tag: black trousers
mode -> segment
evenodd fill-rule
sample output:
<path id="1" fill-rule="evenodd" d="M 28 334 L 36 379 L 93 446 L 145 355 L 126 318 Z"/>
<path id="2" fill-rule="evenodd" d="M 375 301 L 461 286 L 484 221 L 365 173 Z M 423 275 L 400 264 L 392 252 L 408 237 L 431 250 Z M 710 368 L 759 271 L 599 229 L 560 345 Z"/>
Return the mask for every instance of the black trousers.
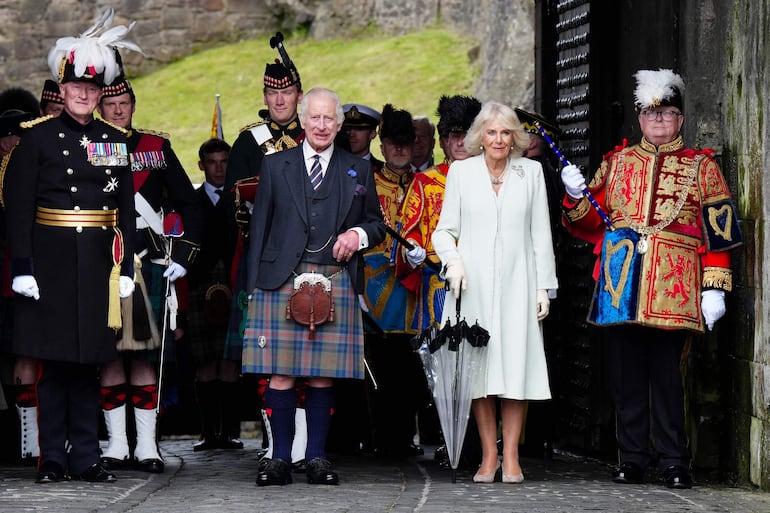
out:
<path id="1" fill-rule="evenodd" d="M 74 475 L 81 474 L 90 466 L 99 462 L 98 422 L 100 409 L 99 402 L 99 383 L 96 365 L 49 361 L 41 361 L 41 373 L 37 384 L 40 457 L 40 464 L 50 461 L 57 463 Z M 65 448 L 67 440 L 71 447 L 68 454 Z"/>
<path id="2" fill-rule="evenodd" d="M 684 425 L 684 397 L 680 367 L 682 353 L 687 335 L 685 331 L 656 329 L 637 326 L 617 326 L 606 328 L 606 342 L 609 368 L 608 373 L 612 398 L 616 412 L 616 431 L 620 463 L 633 463 L 645 469 L 651 462 L 650 440 L 651 436 L 658 456 L 657 467 L 662 470 L 671 465 L 689 467 L 690 458 L 687 438 Z"/>

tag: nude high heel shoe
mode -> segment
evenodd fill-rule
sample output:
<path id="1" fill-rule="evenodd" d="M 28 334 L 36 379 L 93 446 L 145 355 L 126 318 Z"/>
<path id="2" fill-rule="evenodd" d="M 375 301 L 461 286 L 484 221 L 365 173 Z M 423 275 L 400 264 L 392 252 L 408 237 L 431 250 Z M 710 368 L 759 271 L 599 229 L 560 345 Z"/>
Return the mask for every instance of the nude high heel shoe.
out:
<path id="1" fill-rule="evenodd" d="M 502 477 L 502 482 L 512 484 L 520 484 L 524 481 L 524 477 L 523 473 L 516 475 L 510 475 L 503 472 Z"/>
<path id="2" fill-rule="evenodd" d="M 502 482 L 510 484 L 519 484 L 524 481 L 524 477 L 523 472 L 516 475 L 507 474 L 503 469 L 502 476 Z"/>
<path id="3" fill-rule="evenodd" d="M 498 470 L 502 467 L 498 460 L 498 464 L 495 470 L 491 473 L 486 474 L 482 474 L 478 472 L 474 475 L 473 480 L 474 483 L 493 483 Z"/>

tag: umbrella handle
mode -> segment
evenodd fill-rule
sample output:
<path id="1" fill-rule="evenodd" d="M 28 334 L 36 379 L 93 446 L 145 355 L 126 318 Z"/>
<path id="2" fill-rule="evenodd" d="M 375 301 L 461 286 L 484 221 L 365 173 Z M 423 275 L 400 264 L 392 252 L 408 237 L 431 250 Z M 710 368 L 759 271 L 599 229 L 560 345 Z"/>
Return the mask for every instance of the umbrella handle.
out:
<path id="1" fill-rule="evenodd" d="M 456 322 L 458 323 L 460 322 L 461 308 L 461 302 L 462 290 L 460 287 L 456 300 Z"/>

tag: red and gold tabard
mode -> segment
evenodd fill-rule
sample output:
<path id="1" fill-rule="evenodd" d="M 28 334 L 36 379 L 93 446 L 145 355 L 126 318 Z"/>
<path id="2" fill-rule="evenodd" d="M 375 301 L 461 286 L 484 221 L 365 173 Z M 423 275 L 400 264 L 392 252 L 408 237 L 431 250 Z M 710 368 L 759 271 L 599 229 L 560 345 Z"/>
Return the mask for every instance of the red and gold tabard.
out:
<path id="1" fill-rule="evenodd" d="M 438 223 L 443 202 L 449 163 L 445 162 L 415 175 L 404 200 L 401 213 L 401 236 L 417 244 L 426 250 L 426 258 L 440 265 L 441 263 L 434 250 L 431 236 Z M 420 332 L 438 319 L 440 323 L 445 294 L 444 282 L 433 269 L 424 265 L 412 270 L 406 262 L 399 261 L 396 271 L 402 282 L 407 288 L 417 294 L 418 301 L 414 327 Z"/>
<path id="2" fill-rule="evenodd" d="M 387 234 L 382 243 L 369 249 L 365 255 L 365 300 L 371 316 L 385 333 L 414 333 L 412 326 L 415 309 L 415 295 L 404 287 L 396 275 L 396 261 L 402 257 L 391 235 Z M 374 174 L 376 188 L 386 224 L 398 232 L 400 224 L 399 214 L 408 188 L 415 173 L 408 171 L 401 175 L 394 172 L 384 165 L 380 171 Z"/>
<path id="3" fill-rule="evenodd" d="M 563 204 L 565 225 L 572 235 L 594 243 L 597 260 L 594 274 L 597 284 L 589 317 L 590 322 L 600 325 L 634 323 L 667 329 L 685 329 L 700 332 L 704 330 L 700 300 L 702 288 L 716 288 L 728 291 L 732 288 L 729 250 L 743 243 L 736 212 L 727 185 L 710 151 L 686 149 L 679 136 L 672 142 L 656 147 L 644 139 L 640 144 L 629 148 L 619 148 L 607 154 L 588 188 L 608 215 L 615 230 L 609 231 L 585 197 L 577 202 L 566 196 Z"/>

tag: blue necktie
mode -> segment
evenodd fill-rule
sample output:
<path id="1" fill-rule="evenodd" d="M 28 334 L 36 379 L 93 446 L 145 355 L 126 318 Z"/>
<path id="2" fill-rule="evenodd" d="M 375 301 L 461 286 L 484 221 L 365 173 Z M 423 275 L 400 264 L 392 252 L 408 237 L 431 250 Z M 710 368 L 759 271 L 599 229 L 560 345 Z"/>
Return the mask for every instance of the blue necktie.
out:
<path id="1" fill-rule="evenodd" d="M 314 162 L 309 173 L 310 180 L 314 190 L 317 190 L 321 183 L 323 179 L 323 175 L 320 160 L 320 155 L 313 155 Z"/>

